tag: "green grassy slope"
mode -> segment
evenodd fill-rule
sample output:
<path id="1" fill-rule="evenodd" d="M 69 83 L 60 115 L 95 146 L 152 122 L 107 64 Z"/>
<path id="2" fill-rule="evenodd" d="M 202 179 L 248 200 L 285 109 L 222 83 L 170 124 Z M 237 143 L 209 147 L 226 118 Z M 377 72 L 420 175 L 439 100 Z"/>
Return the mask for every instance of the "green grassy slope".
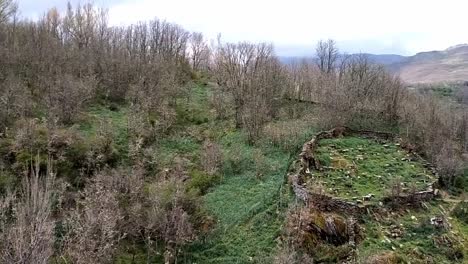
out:
<path id="1" fill-rule="evenodd" d="M 193 85 L 186 97 L 177 99 L 176 114 L 176 122 L 166 135 L 162 135 L 147 149 L 152 151 L 159 169 L 171 166 L 176 156 L 188 162 L 191 176 L 201 170 L 200 159 L 203 142 L 207 138 L 220 146 L 223 154 L 223 164 L 219 182 L 208 190 L 202 198 L 206 210 L 216 221 L 214 228 L 206 237 L 202 237 L 186 248 L 178 260 L 183 263 L 249 263 L 253 262 L 271 263 L 271 256 L 275 253 L 285 216 L 285 212 L 292 197 L 285 183 L 285 177 L 291 158 L 295 157 L 297 150 L 314 131 L 307 126 L 304 130 L 285 140 L 285 144 L 272 145 L 269 138 L 265 138 L 255 145 L 248 145 L 246 135 L 240 130 L 236 129 L 232 119 L 222 120 L 217 119 L 209 100 L 211 91 L 209 86 L 201 85 Z M 124 106 L 110 110 L 108 106 L 96 105 L 88 109 L 84 122 L 80 122 L 79 129 L 85 138 L 91 138 L 99 134 L 103 123 L 108 123 L 111 128 L 112 136 L 123 165 L 128 157 L 128 136 L 126 128 L 128 120 L 128 110 Z M 117 263 L 146 263 L 144 245 L 125 247 L 133 252 L 121 252 L 117 258 Z M 288 120 L 281 126 L 294 124 L 294 121 Z M 149 261 L 157 261 L 157 258 Z"/>

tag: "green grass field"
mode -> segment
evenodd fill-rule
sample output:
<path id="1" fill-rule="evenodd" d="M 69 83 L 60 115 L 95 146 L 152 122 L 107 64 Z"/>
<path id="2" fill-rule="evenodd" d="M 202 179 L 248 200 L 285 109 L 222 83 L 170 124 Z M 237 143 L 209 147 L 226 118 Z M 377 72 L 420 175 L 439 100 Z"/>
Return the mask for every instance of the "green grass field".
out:
<path id="1" fill-rule="evenodd" d="M 372 194 L 376 197 L 374 200 L 378 200 L 388 194 L 393 184 L 401 183 L 401 190 L 408 192 L 412 190 L 425 190 L 428 184 L 436 180 L 431 172 L 425 167 L 422 161 L 404 151 L 396 144 L 392 142 L 378 142 L 374 140 L 356 137 L 347 137 L 338 139 L 328 139 L 320 141 L 317 153 L 320 162 L 324 168 L 323 171 L 315 172 L 313 181 L 319 181 L 325 186 L 326 190 L 329 194 L 351 200 L 360 199 L 365 195 Z"/>
<path id="2" fill-rule="evenodd" d="M 368 193 L 376 196 L 370 202 L 376 202 L 384 196 L 389 194 L 391 186 L 397 183 L 401 185 L 403 191 L 420 190 L 427 188 L 427 184 L 435 180 L 435 176 L 424 166 L 425 161 L 417 157 L 410 155 L 393 142 L 380 142 L 370 139 L 355 137 L 346 137 L 335 139 L 328 139 L 320 141 L 317 153 L 321 164 L 324 168 L 323 171 L 313 172 L 314 177 L 307 185 L 312 186 L 319 181 L 330 195 L 351 200 L 359 200 Z M 463 256 L 467 254 L 467 224 L 455 217 L 451 217 L 450 212 L 455 205 L 453 201 L 446 201 L 438 199 L 424 204 L 423 208 L 410 208 L 388 212 L 380 215 L 369 215 L 364 217 L 361 224 L 365 238 L 358 248 L 358 257 L 360 262 L 365 263 L 373 256 L 382 256 L 386 254 L 395 258 L 384 263 L 463 263 Z M 431 224 L 431 218 L 443 216 L 450 224 L 452 228 L 446 229 L 437 227 Z"/>
<path id="3" fill-rule="evenodd" d="M 426 203 L 427 208 L 413 209 L 409 209 L 391 213 L 387 215 L 381 216 L 377 219 L 366 219 L 364 226 L 366 235 L 366 239 L 359 245 L 359 256 L 362 261 L 370 256 L 382 254 L 384 252 L 393 252 L 399 259 L 401 263 L 466 263 L 467 243 L 468 234 L 466 228 L 467 226 L 462 224 L 456 219 L 447 216 L 453 204 L 439 200 Z M 431 218 L 444 216 L 446 216 L 451 225 L 450 229 L 439 228 L 431 224 Z"/>

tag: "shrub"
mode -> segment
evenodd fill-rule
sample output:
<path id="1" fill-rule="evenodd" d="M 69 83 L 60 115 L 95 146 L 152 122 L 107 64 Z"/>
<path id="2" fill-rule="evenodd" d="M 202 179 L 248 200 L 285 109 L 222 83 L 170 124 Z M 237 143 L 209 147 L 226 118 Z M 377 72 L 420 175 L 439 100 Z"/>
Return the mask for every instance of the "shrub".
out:
<path id="1" fill-rule="evenodd" d="M 82 199 L 78 200 L 78 205 L 72 209 L 66 219 L 66 224 L 68 231 L 64 239 L 64 257 L 71 259 L 75 263 L 111 263 L 112 257 L 122 236 L 118 231 L 118 224 L 122 219 L 122 213 L 118 199 L 117 178 L 111 174 L 104 172 L 95 176 L 93 180 L 88 183 L 82 194 Z"/>
<path id="2" fill-rule="evenodd" d="M 242 143 L 235 142 L 231 144 L 228 150 L 224 152 L 224 158 L 225 156 L 223 169 L 225 172 L 225 174 L 238 174 L 243 171 L 247 169 L 251 168 L 251 156 L 249 155 L 249 151 L 242 147 Z"/>
<path id="3" fill-rule="evenodd" d="M 29 171 L 31 163 L 36 155 L 40 156 L 41 167 L 45 168 L 47 164 L 46 161 L 50 159 L 59 175 L 67 176 L 71 181 L 80 175 L 80 169 L 86 165 L 86 154 L 89 148 L 77 131 L 72 128 L 69 129 L 49 127 L 35 119 L 19 120 L 15 125 L 13 138 L 1 140 L 5 145 L 1 148 L 13 157 L 10 163 L 12 163 L 12 169 L 17 172 L 21 171 L 25 172 Z"/>
<path id="4" fill-rule="evenodd" d="M 188 184 L 188 189 L 191 190 L 189 189 L 197 190 L 199 193 L 204 194 L 208 191 L 208 189 L 214 186 L 219 182 L 221 178 L 219 175 L 215 174 L 208 174 L 197 170 L 193 170 L 190 174 L 190 180 Z"/>
<path id="5" fill-rule="evenodd" d="M 453 187 L 455 183 L 456 178 L 462 176 L 463 172 L 463 166 L 464 166 L 463 162 L 458 154 L 456 144 L 448 142 L 445 142 L 442 147 L 440 151 L 436 156 L 435 159 L 437 170 L 440 176 L 439 181 L 443 187 Z"/>
<path id="6" fill-rule="evenodd" d="M 284 121 L 272 122 L 266 125 L 263 129 L 263 134 L 267 143 L 279 147 L 285 151 L 289 152 L 295 150 L 298 145 L 302 144 L 306 140 L 305 136 L 309 134 L 310 129 L 312 125 L 312 121 L 308 116 L 303 119 Z"/>
<path id="7" fill-rule="evenodd" d="M 168 170 L 166 174 L 155 182 L 150 185 L 148 189 L 148 207 L 145 211 L 146 222 L 144 227 L 146 236 L 145 238 L 147 245 L 151 245 L 153 240 L 162 240 L 164 247 L 164 258 L 167 263 L 172 263 L 176 257 L 180 252 L 181 247 L 194 240 L 196 236 L 197 217 L 195 217 L 200 209 L 200 201 L 197 196 L 190 192 L 184 191 L 187 189 L 183 180 L 184 176 L 179 173 L 181 171 L 177 169 L 172 170 Z"/>
<path id="8" fill-rule="evenodd" d="M 452 214 L 452 215 L 456 217 L 461 221 L 467 224 L 468 224 L 468 201 L 460 201 L 457 206 L 453 209 Z"/>
<path id="9" fill-rule="evenodd" d="M 89 149 L 86 154 L 86 168 L 89 173 L 103 167 L 103 166 L 108 165 L 112 166 L 116 165 L 119 158 L 119 153 L 116 147 L 114 140 L 115 136 L 114 131 L 110 122 L 102 120 L 95 136 L 90 140 L 90 144 Z"/>
<path id="10" fill-rule="evenodd" d="M 202 146 L 201 161 L 203 169 L 207 174 L 212 175 L 218 173 L 223 161 L 222 153 L 219 145 L 206 139 Z"/>
<path id="11" fill-rule="evenodd" d="M 95 90 L 96 80 L 90 77 L 86 78 L 76 79 L 71 75 L 67 74 L 57 78 L 50 87 L 50 89 L 47 94 L 46 101 L 48 111 L 48 115 L 51 120 L 56 120 L 62 123 L 69 124 L 73 122 L 85 103 L 93 97 Z"/>
<path id="12" fill-rule="evenodd" d="M 10 193 L 0 199 L 0 260 L 4 263 L 30 263 L 47 264 L 53 253 L 54 233 L 53 234 L 54 222 L 51 216 L 52 198 L 54 187 L 55 174 L 51 170 L 50 165 L 44 173 L 40 168 L 39 158 L 37 156 L 35 165 L 30 176 L 23 177 L 22 188 L 20 193 Z"/>
<path id="13" fill-rule="evenodd" d="M 8 126 L 12 124 L 15 119 L 19 117 L 23 117 L 29 114 L 34 106 L 34 101 L 32 100 L 31 95 L 28 91 L 25 85 L 19 80 L 12 76 L 8 76 L 2 83 L 0 80 L 0 133 L 4 132 Z"/>
<path id="14" fill-rule="evenodd" d="M 255 171 L 255 175 L 257 179 L 260 179 L 269 174 L 270 169 L 271 171 L 271 166 L 269 165 L 267 160 L 261 149 L 255 149 L 252 154 L 254 163 Z"/>
<path id="15" fill-rule="evenodd" d="M 381 253 L 374 255 L 368 257 L 364 262 L 366 264 L 397 264 L 402 262 L 402 259 L 394 252 L 381 252 Z"/>

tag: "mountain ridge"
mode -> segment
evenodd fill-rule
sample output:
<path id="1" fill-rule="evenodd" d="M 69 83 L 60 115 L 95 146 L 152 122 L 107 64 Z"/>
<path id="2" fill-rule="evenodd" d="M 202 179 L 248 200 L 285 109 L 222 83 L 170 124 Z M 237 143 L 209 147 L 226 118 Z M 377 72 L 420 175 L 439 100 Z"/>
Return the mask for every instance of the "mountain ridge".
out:
<path id="1" fill-rule="evenodd" d="M 420 52 L 411 56 L 407 56 L 395 54 L 383 54 L 361 53 L 369 58 L 369 60 L 375 63 L 384 65 L 391 73 L 399 76 L 405 83 L 424 83 L 445 82 L 468 81 L 468 44 L 460 44 L 449 47 L 444 50 L 436 50 Z M 286 64 L 290 64 L 305 59 L 311 61 L 313 57 L 280 57 L 280 61 Z M 351 54 L 351 56 L 356 56 L 359 54 Z"/>

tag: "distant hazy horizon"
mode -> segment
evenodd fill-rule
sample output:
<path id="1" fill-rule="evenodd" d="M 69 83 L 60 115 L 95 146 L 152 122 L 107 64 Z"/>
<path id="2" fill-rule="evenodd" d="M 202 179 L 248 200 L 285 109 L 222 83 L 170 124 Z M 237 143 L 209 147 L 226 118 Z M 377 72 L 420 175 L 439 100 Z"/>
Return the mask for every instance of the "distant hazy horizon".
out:
<path id="1" fill-rule="evenodd" d="M 321 39 L 335 39 L 342 52 L 353 53 L 394 54 L 409 56 L 424 51 L 443 50 L 451 46 L 468 42 L 468 34 L 465 29 L 465 14 L 468 9 L 468 2 L 460 0 L 430 1 L 416 0 L 412 1 L 396 0 L 367 0 L 347 1 L 343 0 L 319 1 L 293 0 L 286 1 L 248 0 L 238 0 L 235 5 L 228 1 L 204 0 L 195 1 L 185 0 L 173 0 L 169 1 L 159 0 L 94 0 L 95 5 L 109 9 L 109 18 L 112 25 L 124 25 L 149 20 L 155 17 L 179 24 L 190 31 L 201 32 L 210 39 L 215 39 L 218 33 L 222 34 L 223 40 L 233 42 L 241 41 L 260 42 L 270 42 L 274 44 L 279 56 L 307 56 L 313 54 L 316 42 Z M 66 0 L 20 0 L 19 4 L 22 17 L 35 19 L 52 7 L 57 6 L 61 11 L 66 8 Z M 73 0 L 71 4 L 84 3 L 88 1 Z"/>

